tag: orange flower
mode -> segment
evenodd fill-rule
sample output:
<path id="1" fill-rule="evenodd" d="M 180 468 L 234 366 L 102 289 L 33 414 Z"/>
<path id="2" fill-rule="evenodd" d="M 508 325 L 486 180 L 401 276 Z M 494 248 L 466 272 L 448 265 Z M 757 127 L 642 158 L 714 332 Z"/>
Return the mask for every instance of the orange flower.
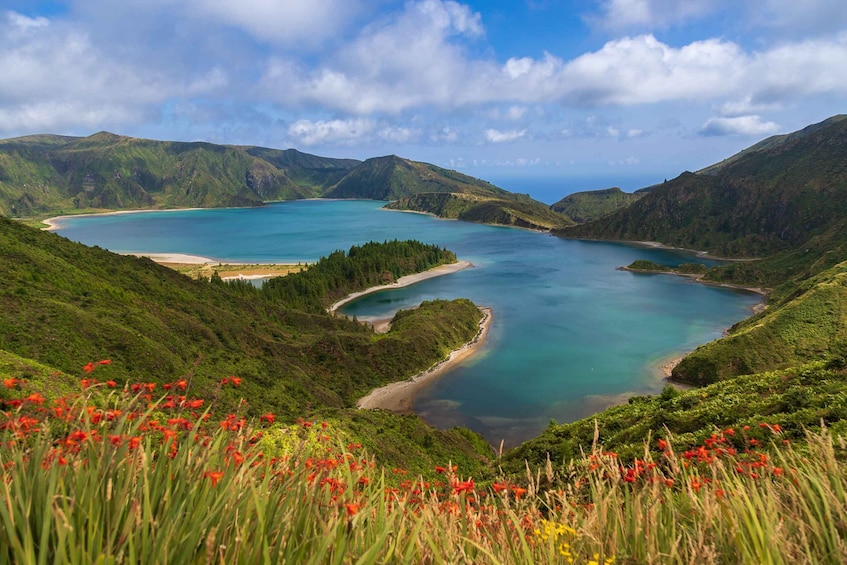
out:
<path id="1" fill-rule="evenodd" d="M 435 468 L 435 472 L 439 474 L 442 474 L 446 473 L 446 469 L 445 467 L 437 466 Z"/>
<path id="2" fill-rule="evenodd" d="M 659 438 L 657 441 L 657 446 L 660 451 L 664 451 L 667 449 L 668 445 L 667 441 L 663 439 Z"/>
<path id="3" fill-rule="evenodd" d="M 20 382 L 19 379 L 13 377 L 11 378 L 7 378 L 3 380 L 3 383 L 6 388 L 13 388 L 17 385 L 16 384 Z"/>
<path id="4" fill-rule="evenodd" d="M 109 359 L 105 359 L 98 362 L 99 365 L 108 365 L 112 363 L 113 362 Z"/>
<path id="5" fill-rule="evenodd" d="M 360 505 L 356 503 L 347 503 L 346 505 L 345 503 L 346 510 L 348 517 L 352 517 L 353 516 L 359 511 Z"/>
<path id="6" fill-rule="evenodd" d="M 224 473 L 219 471 L 208 471 L 203 473 L 205 477 L 210 479 L 213 487 L 217 485 L 218 481 L 224 476 Z"/>
<path id="7" fill-rule="evenodd" d="M 473 479 L 466 481 L 454 481 L 453 486 L 454 493 L 469 492 L 473 491 L 475 486 Z"/>
<path id="8" fill-rule="evenodd" d="M 187 387 L 187 381 L 183 379 L 180 379 L 175 383 L 176 387 L 183 391 L 185 391 Z"/>
<path id="9" fill-rule="evenodd" d="M 116 381 L 112 380 L 108 380 L 105 384 L 110 388 L 115 388 L 117 385 Z"/>
<path id="10" fill-rule="evenodd" d="M 229 380 L 232 385 L 237 388 L 241 383 L 243 379 L 238 377 L 233 376 L 229 376 Z"/>
<path id="11" fill-rule="evenodd" d="M 94 363 L 90 362 L 83 366 L 83 370 L 87 373 L 88 373 L 92 372 L 95 368 L 95 367 Z"/>
<path id="12" fill-rule="evenodd" d="M 29 395 L 26 399 L 26 400 L 35 404 L 42 404 L 45 402 L 45 398 L 39 393 L 34 393 Z"/>
<path id="13" fill-rule="evenodd" d="M 269 413 L 261 416 L 260 417 L 260 421 L 266 421 L 270 424 L 273 424 L 275 420 L 275 415 L 271 413 Z"/>

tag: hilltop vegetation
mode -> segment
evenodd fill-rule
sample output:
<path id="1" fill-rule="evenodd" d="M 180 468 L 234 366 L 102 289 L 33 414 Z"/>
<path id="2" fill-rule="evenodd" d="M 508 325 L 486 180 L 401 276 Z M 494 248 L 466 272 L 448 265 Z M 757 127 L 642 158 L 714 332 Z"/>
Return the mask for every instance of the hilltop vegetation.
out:
<path id="1" fill-rule="evenodd" d="M 550 206 L 551 210 L 565 215 L 577 223 L 583 223 L 597 219 L 623 208 L 636 201 L 643 196 L 645 192 L 625 193 L 619 188 L 613 187 L 608 189 L 573 193 L 567 196 Z"/>

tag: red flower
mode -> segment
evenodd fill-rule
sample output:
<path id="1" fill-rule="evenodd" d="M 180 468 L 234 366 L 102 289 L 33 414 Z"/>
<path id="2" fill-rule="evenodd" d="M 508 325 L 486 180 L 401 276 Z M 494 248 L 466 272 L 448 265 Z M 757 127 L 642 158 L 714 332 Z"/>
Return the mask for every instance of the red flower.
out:
<path id="1" fill-rule="evenodd" d="M 455 493 L 468 492 L 472 492 L 475 486 L 473 479 L 466 481 L 455 481 L 452 486 Z"/>
<path id="2" fill-rule="evenodd" d="M 273 424 L 275 420 L 275 415 L 271 413 L 269 413 L 261 416 L 260 417 L 260 421 L 266 421 L 270 424 Z"/>
<path id="3" fill-rule="evenodd" d="M 178 388 L 183 391 L 185 391 L 187 387 L 187 381 L 183 379 L 179 380 L 175 383 L 177 387 Z"/>
<path id="4" fill-rule="evenodd" d="M 13 388 L 17 385 L 16 384 L 20 382 L 17 378 L 11 377 L 13 378 L 7 378 L 3 380 L 3 383 L 6 388 Z"/>
<path id="5" fill-rule="evenodd" d="M 203 473 L 205 477 L 210 479 L 213 487 L 217 485 L 218 481 L 224 476 L 224 473 L 219 471 L 208 471 Z"/>
<path id="6" fill-rule="evenodd" d="M 446 469 L 445 467 L 437 466 L 435 468 L 435 472 L 439 474 L 442 474 L 446 473 Z"/>
<path id="7" fill-rule="evenodd" d="M 241 383 L 243 379 L 238 377 L 233 376 L 229 376 L 229 380 L 232 385 L 237 388 Z"/>
<path id="8" fill-rule="evenodd" d="M 29 401 L 35 404 L 42 404 L 45 402 L 45 398 L 39 393 L 33 393 L 28 396 L 25 400 Z"/>
<path id="9" fill-rule="evenodd" d="M 667 449 L 668 445 L 667 441 L 661 438 L 657 440 L 657 446 L 660 451 L 664 451 Z"/>
<path id="10" fill-rule="evenodd" d="M 349 503 L 345 504 L 347 515 L 350 517 L 354 516 L 359 510 L 360 506 L 356 503 Z"/>
<path id="11" fill-rule="evenodd" d="M 106 381 L 106 383 L 107 387 L 111 388 L 115 388 L 117 385 L 116 381 L 112 380 L 108 380 L 110 381 Z"/>
<path id="12" fill-rule="evenodd" d="M 98 362 L 99 365 L 108 365 L 112 363 L 113 362 L 109 359 L 105 359 Z"/>
<path id="13" fill-rule="evenodd" d="M 88 373 L 92 372 L 95 368 L 95 367 L 94 363 L 90 362 L 83 366 L 83 370 L 87 373 Z"/>

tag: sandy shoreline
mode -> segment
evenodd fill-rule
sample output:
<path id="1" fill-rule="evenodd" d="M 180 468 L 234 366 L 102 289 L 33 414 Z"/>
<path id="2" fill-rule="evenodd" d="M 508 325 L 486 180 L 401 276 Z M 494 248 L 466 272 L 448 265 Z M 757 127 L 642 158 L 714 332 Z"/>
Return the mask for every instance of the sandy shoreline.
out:
<path id="1" fill-rule="evenodd" d="M 424 371 L 405 381 L 395 382 L 373 390 L 357 402 L 357 409 L 384 409 L 400 413 L 410 413 L 412 401 L 417 393 L 427 384 L 436 378 L 443 375 L 460 363 L 474 354 L 485 341 L 493 318 L 493 313 L 491 309 L 486 307 L 480 307 L 484 317 L 479 321 L 479 330 L 476 336 L 462 347 L 451 352 L 447 359 L 441 361 Z"/>
<path id="2" fill-rule="evenodd" d="M 400 288 L 408 286 L 427 279 L 454 273 L 473 266 L 469 261 L 457 261 L 459 262 L 439 266 L 421 273 L 404 276 L 399 279 L 394 283 L 386 285 L 374 286 L 359 292 L 353 293 L 341 300 L 331 305 L 327 310 L 331 315 L 340 307 L 354 300 L 366 295 L 385 290 Z"/>
<path id="3" fill-rule="evenodd" d="M 180 208 L 158 209 L 151 209 L 146 209 L 118 210 L 113 211 L 77 214 L 71 214 L 56 216 L 41 221 L 49 227 L 43 228 L 46 231 L 54 231 L 62 227 L 61 220 L 79 217 L 105 216 L 142 213 L 161 212 L 174 212 L 198 210 L 202 210 L 205 208 Z"/>

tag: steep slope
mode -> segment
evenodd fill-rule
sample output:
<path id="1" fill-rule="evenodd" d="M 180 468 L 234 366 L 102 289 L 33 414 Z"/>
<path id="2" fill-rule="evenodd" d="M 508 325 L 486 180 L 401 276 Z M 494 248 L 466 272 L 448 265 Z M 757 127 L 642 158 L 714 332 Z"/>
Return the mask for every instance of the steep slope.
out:
<path id="1" fill-rule="evenodd" d="M 331 198 L 361 198 L 377 200 L 394 200 L 420 193 L 462 193 L 479 195 L 508 197 L 510 193 L 491 184 L 457 172 L 441 168 L 430 164 L 412 161 L 392 155 L 368 159 L 360 164 L 335 185 L 324 192 L 324 196 Z"/>
<path id="2" fill-rule="evenodd" d="M 0 141 L 0 214 L 18 217 L 101 210 L 177 207 L 217 207 L 258 206 L 268 201 L 308 198 L 353 198 L 383 200 L 400 200 L 421 194 L 437 193 L 490 199 L 482 205 L 476 200 L 462 216 L 469 221 L 547 228 L 570 223 L 525 195 L 516 195 L 481 180 L 433 165 L 390 156 L 375 158 L 362 162 L 350 159 L 331 159 L 303 153 L 293 149 L 284 150 L 247 146 L 227 146 L 198 142 L 165 142 L 131 138 L 101 132 L 85 138 L 39 135 Z M 405 207 L 416 210 L 428 205 L 425 199 Z"/>
<path id="3" fill-rule="evenodd" d="M 267 408 L 293 415 L 305 406 L 350 406 L 372 387 L 410 376 L 441 359 L 451 348 L 473 338 L 481 314 L 469 301 L 426 305 L 428 326 L 417 331 L 376 336 L 366 327 L 328 314 L 308 314 L 288 307 L 284 300 L 266 297 L 256 289 L 193 280 L 142 258 L 120 256 L 94 249 L 0 218 L 0 274 L 4 281 L 0 296 L 0 349 L 73 373 L 88 360 L 110 356 L 115 376 L 136 375 L 162 382 L 190 373 L 211 387 L 223 374 L 236 373 L 253 381 L 256 410 Z"/>
<path id="4" fill-rule="evenodd" d="M 224 146 L 207 143 L 164 142 L 124 137 L 104 132 L 84 138 L 39 135 L 0 141 L 0 213 L 18 216 L 69 209 L 114 209 L 160 207 L 259 206 L 265 201 L 319 196 L 322 189 L 338 180 L 359 162 L 354 160 L 325 158 L 303 154 L 292 150 L 288 152 L 262 148 Z"/>
<path id="5" fill-rule="evenodd" d="M 602 190 L 588 191 L 574 193 L 567 196 L 550 206 L 553 211 L 566 215 L 577 223 L 582 223 L 594 220 L 610 214 L 629 205 L 642 197 L 646 193 L 625 193 L 619 188 L 614 187 Z"/>
<path id="6" fill-rule="evenodd" d="M 741 374 L 767 371 L 789 367 L 815 360 L 840 356 L 847 352 L 847 261 L 793 286 L 791 292 L 772 301 L 768 309 L 733 326 L 727 337 L 699 347 L 685 358 L 673 371 L 673 379 L 683 382 L 701 385 Z"/>
<path id="7" fill-rule="evenodd" d="M 659 241 L 669 245 L 707 250 L 723 256 L 742 257 L 764 256 L 797 247 L 810 238 L 825 233 L 847 214 L 847 120 L 837 117 L 799 132 L 742 153 L 705 174 L 684 173 L 679 177 L 657 186 L 635 203 L 606 217 L 578 226 L 559 230 L 556 234 L 568 237 Z"/>

